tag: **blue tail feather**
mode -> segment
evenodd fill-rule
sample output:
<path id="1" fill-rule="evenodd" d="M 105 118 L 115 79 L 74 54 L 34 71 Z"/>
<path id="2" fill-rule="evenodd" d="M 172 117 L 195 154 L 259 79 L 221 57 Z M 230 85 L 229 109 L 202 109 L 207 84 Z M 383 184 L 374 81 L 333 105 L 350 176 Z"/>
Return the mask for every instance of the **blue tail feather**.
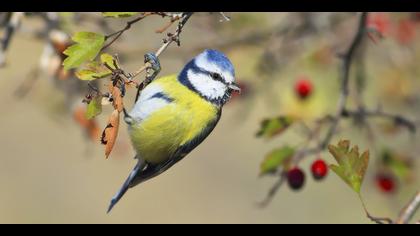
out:
<path id="1" fill-rule="evenodd" d="M 138 162 L 120 189 L 114 196 L 111 201 L 111 202 L 107 211 L 107 213 L 109 213 L 115 205 L 122 197 L 127 191 L 130 187 L 131 184 L 136 178 L 144 167 L 145 166 L 143 161 L 139 160 Z"/>

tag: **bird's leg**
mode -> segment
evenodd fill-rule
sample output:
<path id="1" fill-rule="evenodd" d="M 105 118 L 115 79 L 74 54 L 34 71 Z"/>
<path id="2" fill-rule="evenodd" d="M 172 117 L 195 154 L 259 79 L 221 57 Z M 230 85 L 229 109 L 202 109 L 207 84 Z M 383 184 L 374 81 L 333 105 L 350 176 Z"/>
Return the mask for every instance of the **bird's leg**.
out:
<path id="1" fill-rule="evenodd" d="M 146 53 L 144 57 L 144 63 L 149 63 L 150 65 L 151 66 L 146 69 L 146 85 L 154 80 L 157 75 L 160 71 L 161 69 L 160 62 L 157 56 L 153 53 Z"/>
<path id="2" fill-rule="evenodd" d="M 141 90 L 145 88 L 148 84 L 154 80 L 161 69 L 160 62 L 156 54 L 152 53 L 146 53 L 144 56 L 144 63 L 149 65 L 146 70 L 146 78 L 138 87 L 135 102 L 138 100 Z"/>
<path id="3" fill-rule="evenodd" d="M 123 110 L 124 118 L 124 122 L 125 120 L 126 124 L 131 125 L 133 124 L 133 119 L 128 113 L 125 108 L 124 106 Z"/>

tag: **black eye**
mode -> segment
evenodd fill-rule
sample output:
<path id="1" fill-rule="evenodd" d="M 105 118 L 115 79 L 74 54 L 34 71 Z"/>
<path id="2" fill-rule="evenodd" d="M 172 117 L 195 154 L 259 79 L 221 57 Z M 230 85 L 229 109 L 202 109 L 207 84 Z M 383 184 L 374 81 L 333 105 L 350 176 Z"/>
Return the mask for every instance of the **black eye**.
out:
<path id="1" fill-rule="evenodd" d="M 220 74 L 216 73 L 211 73 L 211 77 L 215 80 L 222 80 L 222 78 Z"/>

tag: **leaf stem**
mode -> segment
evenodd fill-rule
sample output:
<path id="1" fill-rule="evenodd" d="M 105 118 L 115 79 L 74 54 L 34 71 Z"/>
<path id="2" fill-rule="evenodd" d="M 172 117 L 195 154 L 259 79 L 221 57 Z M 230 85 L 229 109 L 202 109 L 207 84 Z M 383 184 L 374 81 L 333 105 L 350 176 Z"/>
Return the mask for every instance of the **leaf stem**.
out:
<path id="1" fill-rule="evenodd" d="M 386 218 L 376 217 L 372 216 L 367 209 L 366 205 L 362 197 L 360 192 L 359 191 L 358 196 L 359 198 L 362 204 L 362 205 L 367 217 L 372 221 L 378 224 L 392 224 L 393 222 L 390 218 Z"/>

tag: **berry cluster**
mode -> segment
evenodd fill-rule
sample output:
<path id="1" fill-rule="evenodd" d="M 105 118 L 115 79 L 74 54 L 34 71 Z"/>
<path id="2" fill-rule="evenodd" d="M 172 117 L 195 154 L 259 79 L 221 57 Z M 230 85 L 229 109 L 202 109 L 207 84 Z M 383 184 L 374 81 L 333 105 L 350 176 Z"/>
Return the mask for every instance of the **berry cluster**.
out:
<path id="1" fill-rule="evenodd" d="M 304 184 L 305 180 L 305 174 L 302 169 L 298 167 L 294 167 L 290 169 L 289 169 L 287 173 L 287 179 L 289 187 L 294 190 L 298 190 L 302 188 Z M 326 176 L 328 172 L 328 167 L 324 160 L 320 159 L 317 159 L 312 163 L 311 170 L 312 175 L 314 179 L 318 181 L 321 180 L 326 177 Z"/>
<path id="2" fill-rule="evenodd" d="M 289 187 L 293 190 L 298 190 L 302 188 L 305 182 L 305 174 L 303 170 L 296 166 L 291 168 L 287 172 L 287 179 Z M 396 181 L 394 176 L 390 174 L 379 172 L 375 178 L 375 182 L 377 186 L 382 192 L 387 193 L 393 193 L 396 188 Z M 328 172 L 328 167 L 325 161 L 321 159 L 317 159 L 312 163 L 311 168 L 311 173 L 314 180 L 319 181 L 323 179 L 327 176 Z"/>

